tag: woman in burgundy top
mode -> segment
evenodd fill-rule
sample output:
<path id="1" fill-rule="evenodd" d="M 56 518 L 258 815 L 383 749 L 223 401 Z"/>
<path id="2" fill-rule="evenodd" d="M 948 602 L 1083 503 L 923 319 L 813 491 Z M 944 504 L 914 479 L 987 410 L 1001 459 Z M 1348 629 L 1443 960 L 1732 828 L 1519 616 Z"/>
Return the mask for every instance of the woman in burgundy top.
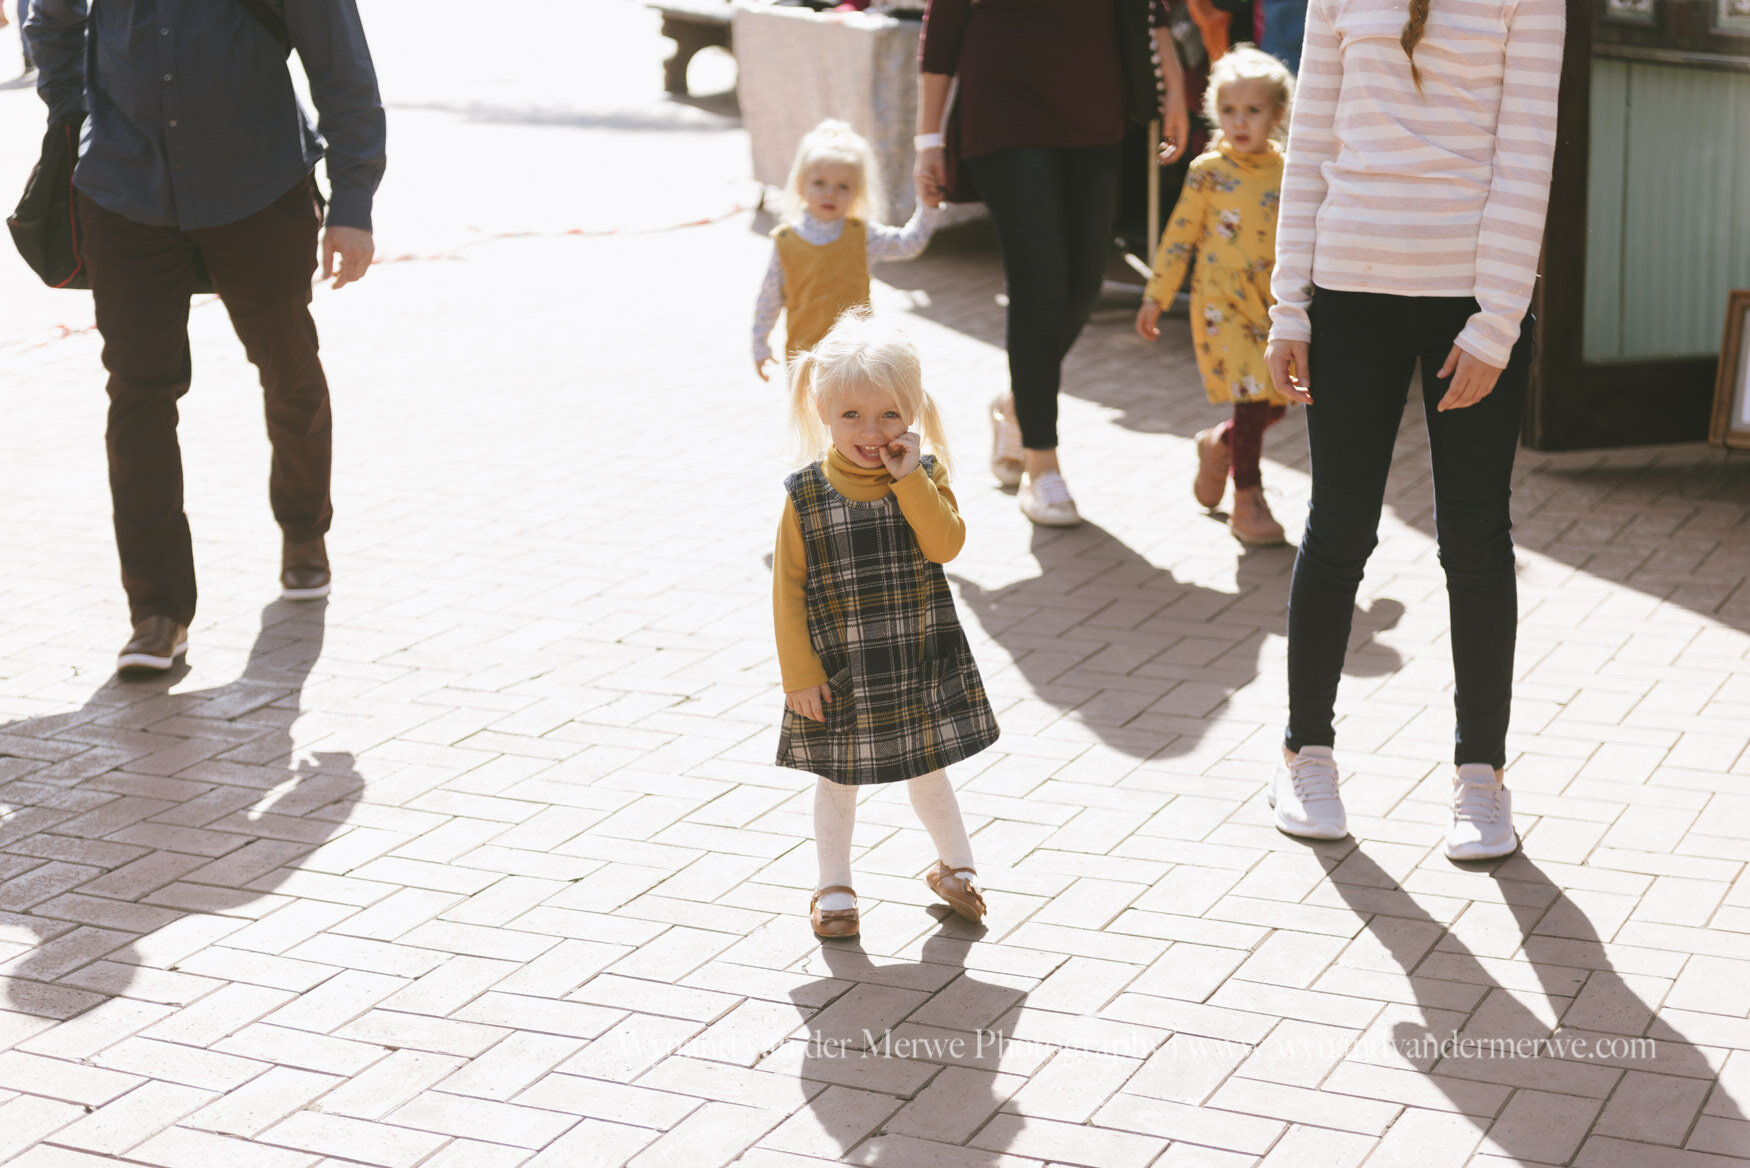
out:
<path id="1" fill-rule="evenodd" d="M 1070 525 L 1080 521 L 1058 465 L 1057 402 L 1062 360 L 1083 327 L 1100 288 L 1109 247 L 1117 188 L 1118 146 L 1125 132 L 1126 102 L 1113 3 L 1100 0 L 928 0 L 920 54 L 919 149 L 916 178 L 920 202 L 938 206 L 947 192 L 939 132 L 951 80 L 958 75 L 959 161 L 991 214 L 1002 247 L 1009 299 L 1006 335 L 1013 402 L 998 403 L 998 443 L 991 465 L 1005 485 L 1019 485 L 1021 509 L 1037 524 Z M 1169 138 L 1183 121 L 1183 96 L 1174 59 L 1169 65 Z"/>

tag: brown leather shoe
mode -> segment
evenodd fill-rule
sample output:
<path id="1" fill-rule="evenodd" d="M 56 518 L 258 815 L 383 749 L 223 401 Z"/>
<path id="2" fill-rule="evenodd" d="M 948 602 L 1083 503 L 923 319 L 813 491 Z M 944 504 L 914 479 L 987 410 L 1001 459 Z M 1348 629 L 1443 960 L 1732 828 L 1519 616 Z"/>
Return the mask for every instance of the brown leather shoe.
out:
<path id="1" fill-rule="evenodd" d="M 1284 530 L 1271 513 L 1261 487 L 1236 488 L 1233 507 L 1229 522 L 1230 532 L 1242 543 L 1249 546 L 1274 546 L 1286 543 Z"/>
<path id="2" fill-rule="evenodd" d="M 132 637 L 118 655 L 117 666 L 118 672 L 160 672 L 168 670 L 174 665 L 176 658 L 184 655 L 188 647 L 188 628 L 167 616 L 149 616 L 136 623 Z"/>
<path id="3" fill-rule="evenodd" d="M 332 577 L 323 536 L 311 540 L 297 541 L 286 539 L 283 544 L 281 581 L 282 589 L 281 599 L 299 601 L 320 599 L 330 595 Z"/>
<path id="4" fill-rule="evenodd" d="M 975 923 L 981 922 L 987 911 L 985 903 L 975 883 L 976 871 L 970 868 L 952 868 L 939 859 L 925 875 L 927 885 L 961 917 Z"/>
<path id="5" fill-rule="evenodd" d="M 1205 508 L 1213 508 L 1219 505 L 1225 493 L 1231 465 L 1231 454 L 1226 441 L 1223 427 L 1219 425 L 1196 433 L 1195 438 L 1199 459 L 1199 468 L 1193 486 L 1194 499 Z"/>
<path id="6" fill-rule="evenodd" d="M 810 901 L 811 926 L 816 936 L 825 939 L 857 938 L 860 930 L 860 913 L 858 908 L 831 910 L 822 910 L 818 904 L 820 897 L 828 893 L 843 892 L 855 897 L 854 889 L 844 885 L 834 885 L 816 891 Z"/>

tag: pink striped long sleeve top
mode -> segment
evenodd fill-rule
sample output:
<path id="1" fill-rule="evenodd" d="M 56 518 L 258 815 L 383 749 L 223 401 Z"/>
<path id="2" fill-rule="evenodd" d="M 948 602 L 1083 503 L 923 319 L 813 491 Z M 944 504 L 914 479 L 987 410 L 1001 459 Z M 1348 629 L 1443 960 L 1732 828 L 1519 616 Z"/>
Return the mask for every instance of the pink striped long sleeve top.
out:
<path id="1" fill-rule="evenodd" d="M 1399 40 L 1407 15 L 1405 0 L 1311 0 L 1284 173 L 1273 279 L 1272 339 L 1311 340 L 1307 310 L 1314 286 L 1412 296 L 1475 297 L 1480 306 L 1456 339 L 1458 346 L 1492 366 L 1505 367 L 1531 297 L 1541 247 L 1556 134 L 1557 96 L 1565 23 L 1563 0 L 1433 0 L 1423 38 L 1414 52 L 1423 87 L 1418 91 Z"/>

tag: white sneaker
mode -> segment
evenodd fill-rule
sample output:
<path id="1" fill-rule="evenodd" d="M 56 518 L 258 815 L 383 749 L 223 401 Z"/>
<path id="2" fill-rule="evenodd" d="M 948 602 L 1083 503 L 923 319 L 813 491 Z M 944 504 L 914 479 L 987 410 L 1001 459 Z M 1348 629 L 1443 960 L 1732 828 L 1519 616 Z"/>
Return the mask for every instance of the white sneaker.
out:
<path id="1" fill-rule="evenodd" d="M 1293 761 L 1283 763 L 1273 774 L 1267 796 L 1278 829 L 1294 836 L 1317 839 L 1339 839 L 1347 835 L 1346 814 L 1338 790 L 1338 773 L 1331 747 L 1305 746 L 1295 755 Z"/>
<path id="2" fill-rule="evenodd" d="M 1445 835 L 1444 851 L 1448 858 L 1456 860 L 1479 860 L 1507 855 L 1518 847 L 1519 841 L 1511 821 L 1511 797 L 1503 783 L 1498 780 L 1494 769 L 1486 764 L 1460 764 L 1454 777 L 1451 807 L 1452 818 Z"/>
<path id="3" fill-rule="evenodd" d="M 1031 479 L 1021 486 L 1018 497 L 1020 508 L 1025 516 L 1036 525 L 1066 527 L 1080 525 L 1081 518 L 1065 481 L 1059 472 L 1049 472 Z"/>
<path id="4" fill-rule="evenodd" d="M 1004 414 L 1007 399 L 1006 395 L 997 397 L 990 407 L 993 432 L 993 445 L 990 465 L 993 474 L 1001 486 L 1008 488 L 1018 487 L 1024 478 L 1023 446 L 1018 422 Z"/>

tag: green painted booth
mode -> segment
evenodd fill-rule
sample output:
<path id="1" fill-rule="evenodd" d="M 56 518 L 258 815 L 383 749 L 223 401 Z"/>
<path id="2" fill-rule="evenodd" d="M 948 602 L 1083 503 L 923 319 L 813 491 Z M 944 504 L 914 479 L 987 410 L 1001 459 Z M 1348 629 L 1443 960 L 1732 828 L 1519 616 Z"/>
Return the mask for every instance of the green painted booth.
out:
<path id="1" fill-rule="evenodd" d="M 1750 287 L 1750 0 L 1577 0 L 1571 3 L 1561 99 L 1561 120 L 1543 272 L 1534 308 L 1541 323 L 1539 352 L 1524 432 L 1528 446 L 1553 450 L 1702 440 L 1706 435 L 1729 290 Z"/>

